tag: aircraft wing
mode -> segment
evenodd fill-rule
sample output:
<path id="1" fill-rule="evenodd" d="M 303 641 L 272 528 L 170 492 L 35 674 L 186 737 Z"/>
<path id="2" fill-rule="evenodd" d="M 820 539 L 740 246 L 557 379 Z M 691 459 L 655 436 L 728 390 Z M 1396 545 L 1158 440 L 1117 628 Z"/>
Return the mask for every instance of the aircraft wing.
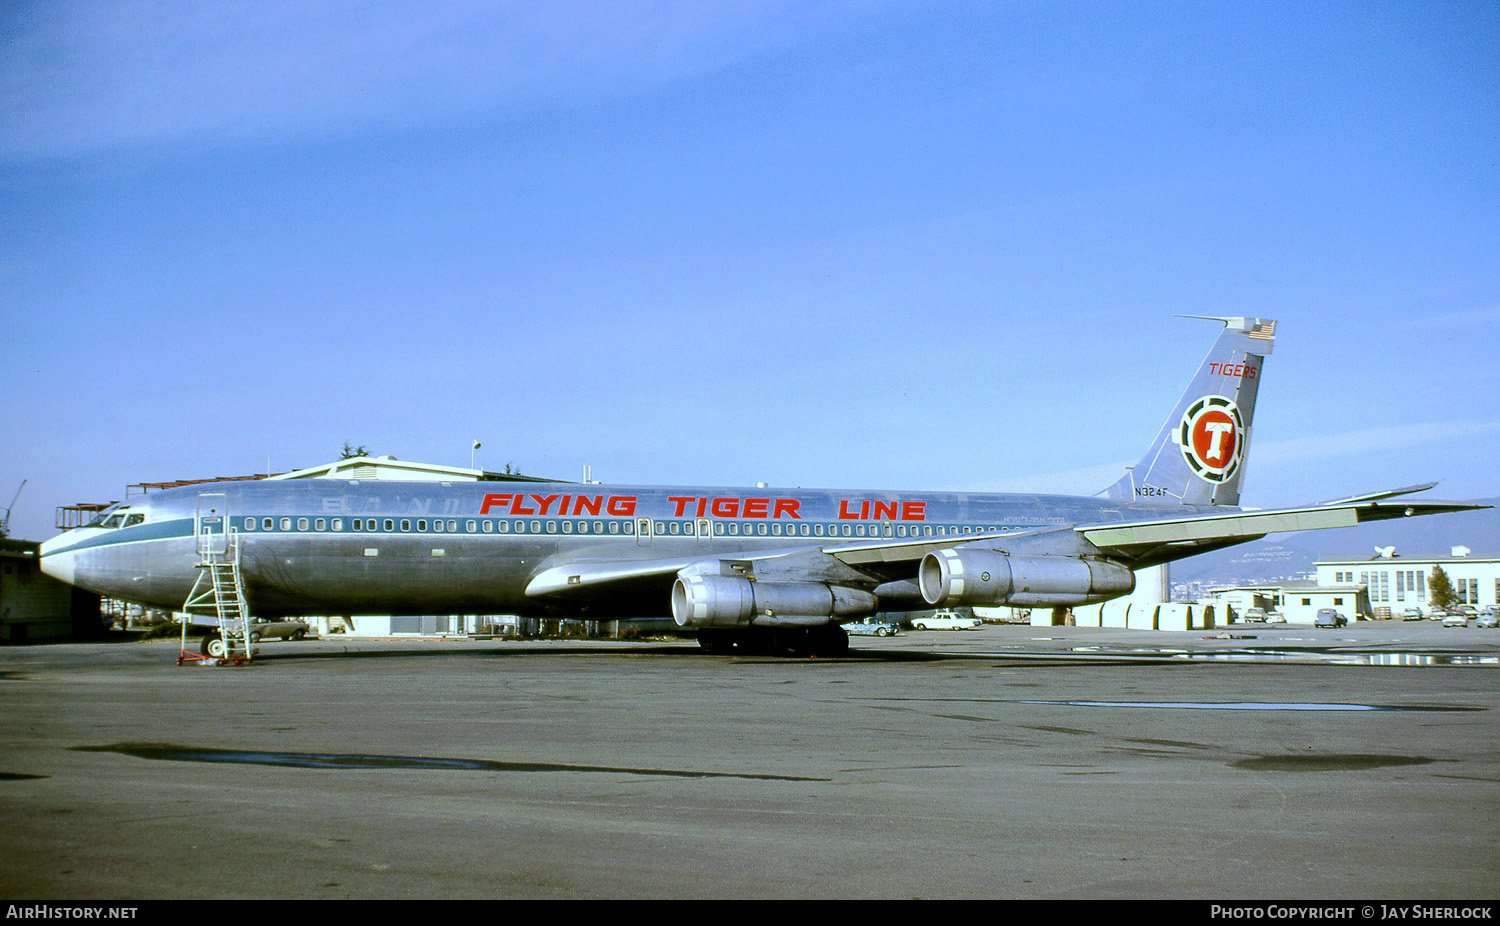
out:
<path id="1" fill-rule="evenodd" d="M 1357 500 L 1295 508 L 1263 510 L 1241 510 L 1130 522 L 1108 522 L 1071 526 L 1071 530 L 1104 553 L 1115 555 L 1134 565 L 1148 565 L 1253 540 L 1272 533 L 1349 527 L 1366 522 L 1479 509 L 1490 506 L 1446 501 L 1381 503 L 1367 499 L 1384 499 L 1421 490 L 1416 487 L 1362 496 Z M 1054 535 L 1069 528 L 1052 527 L 1033 530 L 926 537 L 916 540 L 874 541 L 825 547 L 822 551 L 853 567 L 879 572 L 881 566 L 920 560 L 928 552 L 963 544 L 1000 540 L 1008 546 L 1047 546 L 1047 552 L 1061 551 Z"/>
<path id="2" fill-rule="evenodd" d="M 585 596 L 607 586 L 648 583 L 656 580 L 669 585 L 679 572 L 692 567 L 717 572 L 721 571 L 753 573 L 756 565 L 774 561 L 795 562 L 804 570 L 811 573 L 820 571 L 816 558 L 820 555 L 815 547 L 738 552 L 703 552 L 684 556 L 655 558 L 580 558 L 555 561 L 532 576 L 526 587 L 527 597 L 565 596 L 572 592 Z"/>
<path id="3" fill-rule="evenodd" d="M 578 591 L 623 581 L 673 576 L 679 571 L 694 562 L 697 558 L 677 558 L 673 559 L 614 559 L 572 560 L 551 566 L 535 574 L 527 585 L 525 592 L 528 597 L 539 597 L 572 591 Z"/>
<path id="4" fill-rule="evenodd" d="M 1075 544 L 1058 536 L 1064 534 L 1083 539 L 1100 552 L 1117 557 L 1136 568 L 1260 538 L 1271 533 L 1350 527 L 1366 522 L 1485 508 L 1489 506 L 1460 502 L 1405 502 L 1349 501 L 1304 507 L 1266 510 L 1242 510 L 1140 521 L 1048 526 L 1031 530 L 977 533 L 906 539 L 881 539 L 802 548 L 730 553 L 707 553 L 661 558 L 584 558 L 555 562 L 535 574 L 527 585 L 526 596 L 535 598 L 596 593 L 604 587 L 646 583 L 669 583 L 679 571 L 697 565 L 738 571 L 736 563 L 756 572 L 778 559 L 813 574 L 841 567 L 888 578 L 907 575 L 927 553 L 960 545 L 1002 541 L 1005 546 L 1076 555 Z M 1406 491 L 1396 491 L 1361 498 L 1388 498 Z"/>
<path id="5" fill-rule="evenodd" d="M 1459 502 L 1403 502 L 1349 501 L 1298 508 L 1240 511 L 1135 522 L 1080 525 L 1073 529 L 1103 551 L 1132 559 L 1148 556 L 1158 559 L 1161 548 L 1221 546 L 1256 539 L 1267 534 L 1347 527 L 1367 522 L 1478 509 L 1490 506 Z M 1395 492 L 1366 497 L 1389 498 Z"/>

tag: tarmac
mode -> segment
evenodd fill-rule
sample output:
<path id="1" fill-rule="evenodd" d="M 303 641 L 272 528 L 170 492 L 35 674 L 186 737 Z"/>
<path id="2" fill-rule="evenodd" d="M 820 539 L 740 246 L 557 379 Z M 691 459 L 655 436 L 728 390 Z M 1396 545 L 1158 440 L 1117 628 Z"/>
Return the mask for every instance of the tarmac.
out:
<path id="1" fill-rule="evenodd" d="M 1257 626 L 1184 633 L 1012 626 L 853 639 L 854 652 L 838 659 L 706 656 L 690 641 L 315 641 L 263 644 L 248 667 L 176 665 L 177 641 L 0 648 L 0 894 L 8 899 L 299 898 L 1085 898 L 1495 900 L 1500 893 L 1499 631 L 1379 621 L 1328 632 L 1303 626 Z"/>

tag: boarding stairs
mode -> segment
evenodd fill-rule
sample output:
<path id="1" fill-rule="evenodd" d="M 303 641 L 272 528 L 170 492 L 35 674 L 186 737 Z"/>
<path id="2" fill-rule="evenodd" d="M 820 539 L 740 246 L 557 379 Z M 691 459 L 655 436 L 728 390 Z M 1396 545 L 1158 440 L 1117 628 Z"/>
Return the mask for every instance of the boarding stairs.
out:
<path id="1" fill-rule="evenodd" d="M 239 532 L 228 529 L 228 518 L 218 511 L 203 512 L 201 504 L 197 530 L 198 574 L 182 608 L 188 619 L 183 621 L 183 635 L 178 664 L 190 661 L 207 661 L 217 664 L 243 665 L 253 659 L 250 644 L 250 613 L 244 592 L 241 569 L 241 546 Z M 199 652 L 189 651 L 187 629 L 194 614 L 214 618 L 213 629 Z"/>

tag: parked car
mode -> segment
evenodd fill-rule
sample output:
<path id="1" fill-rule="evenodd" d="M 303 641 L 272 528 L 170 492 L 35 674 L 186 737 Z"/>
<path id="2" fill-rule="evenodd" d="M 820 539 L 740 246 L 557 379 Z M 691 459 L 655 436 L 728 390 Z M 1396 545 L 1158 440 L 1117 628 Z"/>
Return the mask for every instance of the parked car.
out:
<path id="1" fill-rule="evenodd" d="M 1268 624 L 1282 624 L 1286 623 L 1286 619 L 1284 615 L 1279 612 L 1273 611 L 1267 613 L 1265 619 Z"/>
<path id="2" fill-rule="evenodd" d="M 1441 627 L 1466 627 L 1469 619 L 1470 615 L 1462 611 L 1455 611 L 1448 614 L 1442 621 Z"/>
<path id="3" fill-rule="evenodd" d="M 251 642 L 259 642 L 266 639 L 280 639 L 301 640 L 309 633 L 310 625 L 303 621 L 261 617 L 252 619 L 249 630 Z"/>
<path id="4" fill-rule="evenodd" d="M 1425 615 L 1420 608 L 1408 608 L 1403 611 L 1402 616 L 1402 621 L 1418 621 L 1424 619 Z"/>
<path id="5" fill-rule="evenodd" d="M 1500 609 L 1492 608 L 1488 608 L 1480 612 L 1479 616 L 1476 620 L 1476 627 L 1485 628 L 1496 628 L 1500 623 Z"/>
<path id="6" fill-rule="evenodd" d="M 1321 628 L 1341 628 L 1347 625 L 1347 619 L 1333 608 L 1323 608 L 1318 611 L 1314 623 L 1314 627 Z"/>
<path id="7" fill-rule="evenodd" d="M 862 621 L 843 625 L 845 631 L 853 635 L 871 635 L 879 637 L 891 636 L 901 632 L 899 628 L 889 623 L 871 620 Z"/>
<path id="8" fill-rule="evenodd" d="M 914 630 L 977 630 L 982 626 L 982 622 L 975 618 L 962 616 L 951 610 L 941 610 L 928 617 L 917 618 L 911 622 Z"/>
<path id="9" fill-rule="evenodd" d="M 1253 607 L 1246 610 L 1241 617 L 1241 621 L 1245 623 L 1265 623 L 1267 618 L 1267 613 L 1263 608 Z"/>

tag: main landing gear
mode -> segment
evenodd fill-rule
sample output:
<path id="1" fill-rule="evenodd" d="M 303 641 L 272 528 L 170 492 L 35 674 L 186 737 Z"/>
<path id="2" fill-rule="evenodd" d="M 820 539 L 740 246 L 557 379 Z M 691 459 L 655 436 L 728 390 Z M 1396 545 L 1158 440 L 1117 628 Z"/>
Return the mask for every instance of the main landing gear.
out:
<path id="1" fill-rule="evenodd" d="M 738 630 L 698 630 L 698 640 L 703 651 L 710 654 L 768 655 L 796 658 L 820 657 L 825 658 L 845 656 L 849 650 L 848 634 L 839 626 L 829 625 L 811 628 L 756 629 Z"/>

